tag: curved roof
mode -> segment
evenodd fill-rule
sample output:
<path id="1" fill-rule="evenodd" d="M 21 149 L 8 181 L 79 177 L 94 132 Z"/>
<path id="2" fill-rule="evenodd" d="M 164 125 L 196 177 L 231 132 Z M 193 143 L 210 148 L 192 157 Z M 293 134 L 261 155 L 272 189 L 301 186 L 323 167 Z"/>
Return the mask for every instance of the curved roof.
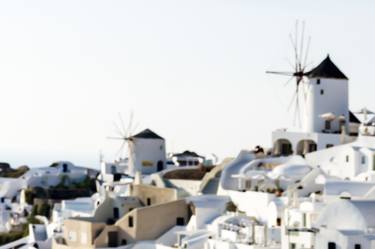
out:
<path id="1" fill-rule="evenodd" d="M 329 228 L 340 230 L 355 230 L 366 231 L 370 227 L 375 227 L 375 200 L 341 200 L 328 204 L 322 211 L 320 215 L 316 224 L 318 226 L 325 226 Z"/>
<path id="2" fill-rule="evenodd" d="M 307 76 L 311 78 L 324 78 L 343 79 L 348 79 L 345 75 L 331 60 L 328 54 L 327 57 L 316 67 L 310 71 L 306 73 L 306 77 Z"/>

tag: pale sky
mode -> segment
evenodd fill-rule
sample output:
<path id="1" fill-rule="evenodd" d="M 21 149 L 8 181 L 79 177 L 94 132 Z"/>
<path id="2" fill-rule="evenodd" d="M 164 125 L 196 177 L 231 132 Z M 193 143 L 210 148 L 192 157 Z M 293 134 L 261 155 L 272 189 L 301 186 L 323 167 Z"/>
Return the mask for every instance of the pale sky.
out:
<path id="1" fill-rule="evenodd" d="M 374 109 L 375 31 L 375 1 L 323 0 L 306 1 L 202 0 L 142 0 L 124 1 L 97 0 L 31 1 L 0 1 L 0 84 L 1 88 L 0 109 L 0 161 L 10 162 L 14 167 L 20 165 L 43 166 L 57 160 L 69 160 L 79 165 L 98 167 L 100 150 L 107 160 L 113 160 L 120 143 L 105 138 L 115 134 L 113 123 L 120 111 L 127 120 L 132 109 L 140 128 L 150 128 L 167 140 L 167 151 L 193 150 L 202 154 L 215 153 L 221 157 L 234 156 L 242 149 L 250 149 L 259 144 L 270 147 L 272 130 L 292 125 L 292 113 L 286 110 L 294 89 L 293 85 L 283 86 L 287 78 L 265 74 L 266 70 L 290 70 L 285 58 L 293 56 L 287 35 L 293 31 L 295 19 L 304 19 L 307 24 L 306 32 L 313 37 L 309 57 L 315 66 L 329 53 L 332 59 L 350 79 L 350 105 L 353 110 L 366 106 Z"/>

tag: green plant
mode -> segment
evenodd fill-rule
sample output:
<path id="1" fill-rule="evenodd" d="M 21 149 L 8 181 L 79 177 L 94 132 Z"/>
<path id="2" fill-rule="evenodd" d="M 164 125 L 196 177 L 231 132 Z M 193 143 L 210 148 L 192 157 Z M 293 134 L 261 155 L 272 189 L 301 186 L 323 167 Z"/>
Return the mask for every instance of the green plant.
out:
<path id="1" fill-rule="evenodd" d="M 38 215 L 44 216 L 48 218 L 50 217 L 50 212 L 51 208 L 49 204 L 44 202 L 44 204 L 43 202 L 40 206 L 39 205 L 37 210 Z"/>
<path id="2" fill-rule="evenodd" d="M 24 237 L 28 235 L 29 233 L 28 224 L 23 224 L 21 230 L 19 231 L 11 231 L 7 233 L 0 233 L 0 246 L 15 241 Z"/>
<path id="3" fill-rule="evenodd" d="M 238 209 L 236 205 L 231 201 L 229 202 L 228 202 L 226 206 L 226 210 L 230 212 L 236 212 Z"/>

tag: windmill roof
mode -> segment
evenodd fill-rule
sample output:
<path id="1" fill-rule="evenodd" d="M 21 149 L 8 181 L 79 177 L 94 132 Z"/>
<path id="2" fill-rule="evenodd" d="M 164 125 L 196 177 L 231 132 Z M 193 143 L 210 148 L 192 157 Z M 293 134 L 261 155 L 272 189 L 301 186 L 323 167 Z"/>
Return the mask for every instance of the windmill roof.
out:
<path id="1" fill-rule="evenodd" d="M 361 123 L 359 119 L 350 111 L 349 112 L 349 122 L 354 123 L 359 123 L 357 124 Z"/>
<path id="2" fill-rule="evenodd" d="M 342 71 L 333 63 L 328 55 L 319 65 L 307 73 L 306 75 L 311 78 L 315 78 L 319 77 L 324 78 L 345 79 L 348 79 Z"/>
<path id="3" fill-rule="evenodd" d="M 156 133 L 149 129 L 146 129 L 137 134 L 131 137 L 135 138 L 152 139 L 160 139 L 164 140 L 165 139 L 158 135 Z"/>

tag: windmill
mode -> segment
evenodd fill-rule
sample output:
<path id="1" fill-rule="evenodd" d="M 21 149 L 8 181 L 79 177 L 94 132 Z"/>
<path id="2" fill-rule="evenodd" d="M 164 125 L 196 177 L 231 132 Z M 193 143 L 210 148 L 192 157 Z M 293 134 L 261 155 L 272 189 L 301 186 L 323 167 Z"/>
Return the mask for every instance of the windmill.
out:
<path id="1" fill-rule="evenodd" d="M 300 98 L 301 84 L 305 81 L 308 74 L 307 68 L 309 65 L 307 61 L 310 46 L 311 36 L 306 39 L 305 34 L 305 22 L 303 21 L 301 26 L 299 21 L 296 21 L 294 35 L 291 32 L 289 35 L 289 39 L 291 43 L 293 50 L 293 62 L 288 61 L 291 67 L 292 67 L 292 71 L 265 71 L 269 74 L 274 74 L 286 76 L 290 77 L 283 86 L 288 85 L 295 78 L 295 91 L 290 102 L 288 106 L 288 112 L 295 102 L 294 115 L 294 124 L 297 120 L 299 125 L 301 125 L 300 114 Z M 305 89 L 302 89 L 304 95 L 304 99 L 306 99 Z"/>
<path id="2" fill-rule="evenodd" d="M 128 124 L 126 126 L 122 116 L 120 112 L 118 115 L 118 122 L 114 122 L 113 124 L 115 129 L 116 136 L 106 137 L 109 139 L 122 141 L 119 148 L 116 153 L 115 155 L 120 161 L 124 159 L 130 150 L 131 147 L 129 143 L 132 139 L 134 132 L 137 128 L 138 124 L 134 126 L 133 122 L 134 118 L 134 114 L 131 111 Z"/>

